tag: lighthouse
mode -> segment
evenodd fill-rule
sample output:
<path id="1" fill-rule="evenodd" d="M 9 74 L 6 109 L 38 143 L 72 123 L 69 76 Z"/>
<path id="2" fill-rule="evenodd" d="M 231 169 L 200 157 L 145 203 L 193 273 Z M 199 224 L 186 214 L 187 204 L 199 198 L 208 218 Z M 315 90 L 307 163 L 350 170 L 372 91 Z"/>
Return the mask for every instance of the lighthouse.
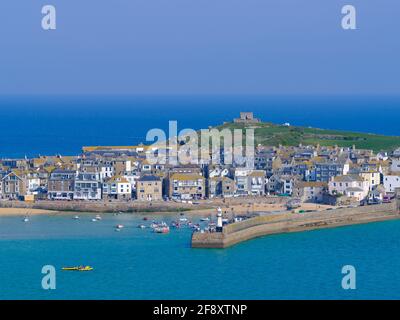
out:
<path id="1" fill-rule="evenodd" d="M 220 207 L 216 210 L 218 211 L 217 214 L 217 221 L 216 232 L 222 232 L 223 225 L 222 218 L 222 209 Z"/>

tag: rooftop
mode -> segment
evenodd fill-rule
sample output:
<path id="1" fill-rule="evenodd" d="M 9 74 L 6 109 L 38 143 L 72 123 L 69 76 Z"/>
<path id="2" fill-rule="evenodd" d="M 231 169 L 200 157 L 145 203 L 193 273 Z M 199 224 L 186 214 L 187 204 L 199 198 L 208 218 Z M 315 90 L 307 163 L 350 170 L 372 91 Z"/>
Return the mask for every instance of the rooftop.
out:
<path id="1" fill-rule="evenodd" d="M 360 176 L 351 174 L 347 175 L 343 175 L 334 177 L 333 180 L 335 182 L 351 182 L 356 181 L 361 182 L 365 180 Z"/>
<path id="2" fill-rule="evenodd" d="M 153 175 L 146 175 L 142 176 L 139 180 L 140 181 L 161 181 L 160 177 Z"/>

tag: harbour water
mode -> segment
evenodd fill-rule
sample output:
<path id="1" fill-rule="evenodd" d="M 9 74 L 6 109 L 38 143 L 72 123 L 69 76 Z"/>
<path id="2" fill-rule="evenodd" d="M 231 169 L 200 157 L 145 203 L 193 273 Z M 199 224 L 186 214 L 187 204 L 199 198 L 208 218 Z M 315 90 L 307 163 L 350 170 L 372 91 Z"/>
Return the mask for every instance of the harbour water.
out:
<path id="1" fill-rule="evenodd" d="M 147 229 L 140 229 L 136 226 L 142 223 L 149 224 L 153 216 L 148 216 L 150 221 L 144 222 L 142 216 L 127 214 L 114 215 L 106 213 L 101 221 L 92 222 L 93 215 L 80 215 L 80 220 L 74 220 L 71 215 L 55 216 L 32 216 L 27 224 L 22 221 L 22 217 L 0 217 L 0 299 L 233 299 L 373 299 L 377 298 L 400 299 L 400 276 L 398 272 L 400 265 L 400 221 L 384 222 L 307 232 L 269 236 L 246 242 L 227 249 L 190 249 L 191 229 L 171 229 L 170 234 L 156 234 Z M 342 277 L 341 268 L 349 264 L 355 266 L 357 273 L 357 290 L 343 290 L 341 286 Z M 43 265 L 53 265 L 56 269 L 56 290 L 42 290 L 41 285 Z M 62 266 L 91 265 L 95 269 L 90 272 L 73 272 L 61 271 Z M 115 232 L 114 227 L 117 223 L 126 226 L 121 232 Z M 177 216 L 156 217 L 169 222 Z"/>

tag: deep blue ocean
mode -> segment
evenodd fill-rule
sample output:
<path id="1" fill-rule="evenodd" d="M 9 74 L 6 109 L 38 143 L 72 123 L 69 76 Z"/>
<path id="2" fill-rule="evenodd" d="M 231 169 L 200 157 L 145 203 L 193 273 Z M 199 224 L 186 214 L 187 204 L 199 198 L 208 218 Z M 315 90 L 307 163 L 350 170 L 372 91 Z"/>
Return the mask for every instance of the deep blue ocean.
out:
<path id="1" fill-rule="evenodd" d="M 0 217 L 0 299 L 355 299 L 400 299 L 400 221 L 385 222 L 298 233 L 269 236 L 242 243 L 226 250 L 190 249 L 191 230 L 187 229 L 173 230 L 167 235 L 161 235 L 137 228 L 143 216 L 126 214 L 115 216 L 108 214 L 100 222 L 91 222 L 92 215 L 81 215 L 81 220 L 74 220 L 69 216 L 32 216 L 29 223 L 22 222 L 22 217 Z M 0 137 L 0 157 L 19 157 L 43 154 L 75 154 L 80 152 L 82 145 L 127 145 L 145 141 L 146 132 L 152 128 L 167 128 L 169 120 L 177 120 L 179 128 L 206 128 L 234 118 L 241 111 L 252 111 L 265 121 L 327 128 L 400 135 L 400 97 L 331 97 L 193 96 L 123 97 L 57 96 L 45 97 L 35 96 L 13 97 L 0 97 L 0 123 L 2 130 Z M 57 271 L 56 281 L 57 289 L 46 291 L 41 288 L 42 265 L 53 265 Z M 343 290 L 341 269 L 345 265 L 353 265 L 356 269 L 357 290 Z M 63 272 L 60 267 L 80 264 L 91 265 L 96 269 L 87 273 Z M 119 223 L 126 225 L 122 232 L 115 232 L 113 226 Z M 168 216 L 156 219 L 172 220 L 176 216 Z"/>
<path id="2" fill-rule="evenodd" d="M 338 129 L 394 135 L 400 135 L 400 96 L 226 96 L 56 96 L 0 96 L 0 157 L 15 157 L 61 154 L 68 155 L 79 154 L 83 145 L 129 145 L 145 142 L 146 134 L 152 128 L 168 129 L 168 120 L 178 120 L 178 130 L 188 128 L 199 129 L 229 121 L 238 116 L 240 111 L 253 111 L 255 115 L 265 121 L 323 128 L 330 129 Z"/>

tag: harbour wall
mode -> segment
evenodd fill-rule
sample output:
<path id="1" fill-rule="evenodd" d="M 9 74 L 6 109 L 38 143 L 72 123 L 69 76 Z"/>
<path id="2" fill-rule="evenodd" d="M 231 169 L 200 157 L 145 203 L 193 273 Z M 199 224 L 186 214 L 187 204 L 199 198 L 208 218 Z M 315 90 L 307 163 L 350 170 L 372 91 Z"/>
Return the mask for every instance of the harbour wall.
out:
<path id="1" fill-rule="evenodd" d="M 286 213 L 274 215 L 264 215 L 224 226 L 223 232 L 194 232 L 192 236 L 192 248 L 225 248 L 250 239 L 268 235 L 281 233 L 296 232 L 349 225 L 359 224 L 396 219 L 400 219 L 399 204 L 399 199 L 393 203 L 369 206 L 364 206 L 307 213 L 303 214 L 291 213 Z"/>
<path id="2" fill-rule="evenodd" d="M 22 201 L 0 200 L 0 208 L 13 208 L 40 209 L 58 211 L 89 212 L 136 212 L 140 213 L 163 212 L 177 212 L 197 210 L 212 209 L 218 207 L 225 208 L 231 205 L 248 205 L 260 203 L 281 204 L 285 204 L 288 199 L 284 197 L 268 196 L 263 197 L 253 197 L 229 198 L 225 199 L 215 198 L 211 200 L 198 200 L 196 205 L 182 202 L 166 201 L 132 201 L 114 200 L 110 201 L 106 200 L 90 201 L 77 200 L 63 201 L 37 200 L 33 202 L 27 201 Z"/>
<path id="3" fill-rule="evenodd" d="M 140 213 L 163 212 L 176 212 L 187 211 L 195 209 L 200 209 L 209 208 L 209 205 L 203 205 L 203 204 L 195 206 L 189 204 L 160 201 L 155 202 L 135 201 L 114 201 L 110 202 L 106 201 L 56 201 L 42 200 L 33 202 L 21 201 L 0 201 L 0 208 L 16 208 L 37 209 L 41 209 L 57 211 L 88 212 L 136 212 Z"/>

